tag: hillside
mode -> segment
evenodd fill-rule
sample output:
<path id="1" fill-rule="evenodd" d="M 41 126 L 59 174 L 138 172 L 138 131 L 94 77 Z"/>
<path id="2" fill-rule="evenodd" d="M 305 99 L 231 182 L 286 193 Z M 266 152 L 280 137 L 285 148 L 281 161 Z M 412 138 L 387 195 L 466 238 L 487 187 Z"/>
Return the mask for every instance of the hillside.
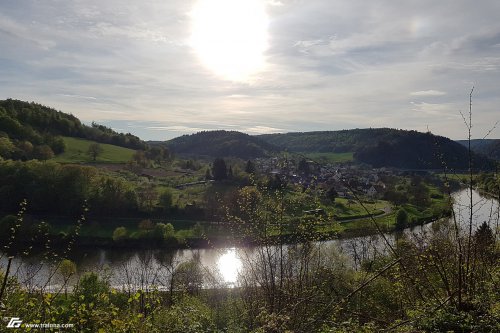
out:
<path id="1" fill-rule="evenodd" d="M 258 137 L 269 143 L 294 152 L 340 153 L 353 152 L 355 161 L 369 164 L 375 167 L 383 166 L 410 169 L 443 169 L 443 164 L 453 169 L 467 169 L 467 150 L 462 145 L 447 138 L 429 133 L 383 128 L 379 129 L 359 129 L 335 131 L 274 134 L 261 135 Z M 491 169 L 493 165 L 492 161 L 482 156 L 476 155 L 474 158 L 476 167 L 482 169 Z"/>
<path id="2" fill-rule="evenodd" d="M 92 162 L 92 158 L 87 153 L 89 146 L 96 141 L 93 141 L 84 139 L 68 137 L 62 137 L 65 144 L 65 151 L 52 159 L 54 161 L 64 163 L 79 163 Z M 113 163 L 125 163 L 131 160 L 135 150 L 108 144 L 101 144 L 102 152 L 97 157 L 96 162 Z"/>
<path id="3" fill-rule="evenodd" d="M 500 139 L 472 139 L 471 142 L 471 149 L 478 154 L 482 154 L 496 160 L 500 160 Z M 457 140 L 457 142 L 468 148 L 468 140 Z"/>
<path id="4" fill-rule="evenodd" d="M 125 134 L 116 132 L 108 127 L 94 123 L 90 126 L 82 124 L 80 120 L 74 116 L 39 104 L 26 102 L 17 100 L 8 99 L 6 100 L 0 100 L 0 137 L 7 137 L 11 140 L 19 142 L 24 141 L 28 141 L 34 145 L 47 145 L 51 147 L 57 155 L 58 151 L 54 150 L 55 146 L 52 142 L 53 138 L 59 136 L 76 137 L 133 149 L 144 149 L 148 146 L 137 137 L 129 133 Z"/>
<path id="5" fill-rule="evenodd" d="M 274 145 L 266 142 L 257 137 L 235 131 L 230 131 L 219 130 L 215 131 L 205 131 L 194 134 L 181 136 L 170 140 L 166 142 L 167 147 L 176 154 L 195 156 L 218 157 L 234 157 L 246 159 L 268 156 L 270 153 L 279 151 Z"/>

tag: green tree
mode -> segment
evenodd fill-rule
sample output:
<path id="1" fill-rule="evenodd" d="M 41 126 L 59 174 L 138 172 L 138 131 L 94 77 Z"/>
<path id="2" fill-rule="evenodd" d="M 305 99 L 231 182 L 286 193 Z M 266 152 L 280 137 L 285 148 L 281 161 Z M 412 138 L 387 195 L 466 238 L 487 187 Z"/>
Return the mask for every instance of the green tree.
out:
<path id="1" fill-rule="evenodd" d="M 55 154 L 60 154 L 64 152 L 66 148 L 66 145 L 62 137 L 58 136 L 54 137 L 50 136 L 46 141 L 47 143 L 51 148 Z"/>
<path id="2" fill-rule="evenodd" d="M 14 144 L 12 143 L 8 137 L 0 137 L 0 157 L 6 158 L 10 158 L 12 154 L 15 150 L 16 148 Z"/>
<path id="3" fill-rule="evenodd" d="M 77 269 L 76 264 L 72 261 L 68 259 L 64 259 L 60 262 L 59 269 L 59 273 L 63 279 L 63 281 L 65 288 L 65 294 L 67 294 L 67 285 L 71 277 L 75 274 L 76 274 Z"/>
<path id="4" fill-rule="evenodd" d="M 224 159 L 220 158 L 216 158 L 213 163 L 212 170 L 212 172 L 214 180 L 218 181 L 222 180 L 227 179 L 228 175 L 227 174 L 227 168 Z"/>
<path id="5" fill-rule="evenodd" d="M 154 227 L 152 232 L 153 232 L 154 237 L 160 239 L 171 239 L 175 237 L 175 231 L 173 225 L 170 223 L 164 224 L 166 223 L 157 223 Z"/>
<path id="6" fill-rule="evenodd" d="M 397 213 L 395 226 L 396 230 L 403 230 L 408 224 L 408 215 L 406 211 L 407 210 L 401 209 Z"/>
<path id="7" fill-rule="evenodd" d="M 103 149 L 100 144 L 96 143 L 93 143 L 89 145 L 89 147 L 87 153 L 92 159 L 95 162 L 98 156 L 102 154 L 103 150 Z"/>
<path id="8" fill-rule="evenodd" d="M 118 242 L 123 240 L 127 238 L 128 236 L 128 232 L 126 228 L 122 226 L 121 227 L 117 227 L 113 232 L 112 239 L 113 237 L 113 241 Z"/>

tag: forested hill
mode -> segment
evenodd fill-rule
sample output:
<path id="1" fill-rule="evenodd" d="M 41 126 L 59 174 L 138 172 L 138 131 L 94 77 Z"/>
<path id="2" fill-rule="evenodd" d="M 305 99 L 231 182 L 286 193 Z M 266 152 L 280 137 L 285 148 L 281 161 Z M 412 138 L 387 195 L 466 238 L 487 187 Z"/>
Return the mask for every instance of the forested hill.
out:
<path id="1" fill-rule="evenodd" d="M 175 153 L 178 154 L 214 157 L 236 157 L 245 159 L 249 159 L 259 157 L 264 157 L 279 150 L 275 146 L 262 140 L 257 137 L 235 131 L 215 130 L 217 131 L 205 131 L 194 134 L 181 136 L 170 140 L 166 142 L 169 149 Z"/>
<path id="2" fill-rule="evenodd" d="M 472 139 L 471 142 L 471 149 L 475 152 L 487 156 L 496 160 L 500 160 L 500 139 Z M 468 140 L 458 140 L 456 141 L 466 147 L 468 146 Z"/>
<path id="3" fill-rule="evenodd" d="M 383 128 L 377 129 L 359 129 L 335 131 L 289 133 L 283 134 L 270 134 L 257 136 L 260 138 L 283 149 L 298 152 L 331 152 L 335 153 L 354 152 L 355 161 L 366 163 L 376 167 L 384 166 L 411 169 L 441 169 L 444 165 L 456 169 L 467 169 L 468 165 L 467 150 L 464 146 L 447 138 L 429 133 Z M 474 155 L 475 166 L 480 169 L 493 169 L 493 162 L 484 156 Z"/>
<path id="4" fill-rule="evenodd" d="M 24 142 L 28 142 L 33 145 L 49 145 L 57 154 L 57 146 L 58 136 L 65 136 L 82 138 L 94 141 L 135 149 L 144 149 L 147 147 L 146 143 L 135 136 L 131 134 L 118 133 L 107 127 L 100 125 L 94 123 L 90 126 L 81 123 L 79 119 L 74 116 L 39 104 L 26 102 L 17 100 L 8 99 L 6 100 L 0 100 L 0 136 L 19 143 Z"/>

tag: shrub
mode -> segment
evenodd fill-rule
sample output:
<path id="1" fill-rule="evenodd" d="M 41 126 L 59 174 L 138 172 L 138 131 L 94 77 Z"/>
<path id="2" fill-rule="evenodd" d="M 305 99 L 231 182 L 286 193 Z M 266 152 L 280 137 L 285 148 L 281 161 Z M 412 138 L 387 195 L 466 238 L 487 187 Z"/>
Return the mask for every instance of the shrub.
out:
<path id="1" fill-rule="evenodd" d="M 112 237 L 115 242 L 121 241 L 127 238 L 128 238 L 128 232 L 126 228 L 122 226 L 120 227 L 118 227 L 114 230 L 113 235 Z"/>

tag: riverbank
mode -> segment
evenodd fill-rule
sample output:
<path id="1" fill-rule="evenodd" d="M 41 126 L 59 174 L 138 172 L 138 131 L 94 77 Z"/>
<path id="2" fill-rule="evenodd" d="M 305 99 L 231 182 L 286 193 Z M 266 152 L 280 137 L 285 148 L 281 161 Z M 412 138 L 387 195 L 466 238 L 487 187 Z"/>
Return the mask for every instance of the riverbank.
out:
<path id="1" fill-rule="evenodd" d="M 49 234 L 44 240 L 19 238 L 10 247 L 15 251 L 23 251 L 28 248 L 36 249 L 46 249 L 48 244 L 54 250 L 61 251 L 67 249 L 70 243 L 72 247 L 82 249 L 100 248 L 105 249 L 163 249 L 167 250 L 200 249 L 237 247 L 256 246 L 264 244 L 294 244 L 309 241 L 324 241 L 338 239 L 347 239 L 357 237 L 369 236 L 377 234 L 379 229 L 385 233 L 396 232 L 395 225 L 396 212 L 391 211 L 382 214 L 357 218 L 351 220 L 333 221 L 316 225 L 316 231 L 307 235 L 302 233 L 294 232 L 273 233 L 264 237 L 242 237 L 235 235 L 221 233 L 221 229 L 226 230 L 231 229 L 231 224 L 210 224 L 209 227 L 218 229 L 217 231 L 211 230 L 207 234 L 203 233 L 199 236 L 181 237 L 157 238 L 153 237 L 139 238 L 124 238 L 117 241 L 110 237 L 56 234 Z M 451 215 L 451 211 L 438 211 L 433 215 L 412 220 L 406 227 L 412 227 L 427 224 Z M 5 246 L 3 241 L 0 245 Z"/>

